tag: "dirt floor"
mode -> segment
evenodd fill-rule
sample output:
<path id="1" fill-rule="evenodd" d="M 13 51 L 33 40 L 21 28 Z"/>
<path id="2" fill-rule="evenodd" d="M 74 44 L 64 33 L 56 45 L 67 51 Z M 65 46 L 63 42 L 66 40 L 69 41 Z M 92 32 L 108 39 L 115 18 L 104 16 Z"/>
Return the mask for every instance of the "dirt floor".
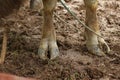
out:
<path id="1" fill-rule="evenodd" d="M 27 8 L 22 8 L 18 14 L 17 15 L 13 15 L 12 18 L 9 18 L 9 26 L 11 27 L 9 35 L 8 44 L 8 50 L 5 62 L 4 64 L 0 65 L 0 72 L 3 72 L 12 74 L 20 76 L 29 77 L 35 78 L 39 80 L 120 80 L 120 1 L 118 0 L 99 0 L 98 13 L 97 13 L 101 30 L 101 32 L 111 49 L 111 52 L 105 57 L 98 57 L 93 55 L 88 52 L 85 46 L 85 41 L 83 36 L 84 34 L 84 29 L 81 24 L 78 23 L 63 7 L 59 2 L 56 8 L 55 13 L 59 16 L 65 21 L 69 23 L 67 24 L 66 24 L 60 20 L 55 16 L 54 19 L 54 24 L 56 29 L 58 45 L 60 50 L 60 57 L 57 59 L 53 61 L 49 61 L 49 60 L 44 61 L 40 60 L 38 54 L 37 56 L 37 51 L 38 49 L 41 36 L 41 30 L 43 22 L 43 19 L 42 14 L 36 11 L 31 11 Z M 83 21 L 85 20 L 85 7 L 83 1 L 84 0 L 66 0 L 67 4 L 74 13 Z M 2 29 L 0 32 L 0 45 L 2 42 Z"/>

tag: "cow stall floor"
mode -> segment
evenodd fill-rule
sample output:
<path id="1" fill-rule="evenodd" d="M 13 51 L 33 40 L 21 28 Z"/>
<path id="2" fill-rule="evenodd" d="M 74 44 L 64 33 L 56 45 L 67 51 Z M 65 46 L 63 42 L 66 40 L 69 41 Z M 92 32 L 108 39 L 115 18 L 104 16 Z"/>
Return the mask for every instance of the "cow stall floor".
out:
<path id="1" fill-rule="evenodd" d="M 68 23 L 65 23 L 59 19 L 55 16 L 54 17 L 54 23 L 57 35 L 57 42 L 59 47 L 60 53 L 60 57 L 52 61 L 48 60 L 42 61 L 37 54 L 37 52 L 39 45 L 41 37 L 41 30 L 43 23 L 43 19 L 42 12 L 40 13 L 37 11 L 32 11 L 27 8 L 29 7 L 23 8 L 21 8 L 17 15 L 13 15 L 6 21 L 9 21 L 8 26 L 9 24 L 10 30 L 8 40 L 8 49 L 7 54 L 5 59 L 5 63 L 0 65 L 0 72 L 2 72 L 16 75 L 21 76 L 35 78 L 39 80 L 120 80 L 120 1 L 118 0 L 99 0 L 98 11 L 97 13 L 102 35 L 108 44 L 110 46 L 111 50 L 110 54 L 106 54 L 106 57 L 101 57 L 95 56 L 89 53 L 86 48 L 85 45 L 84 33 L 84 29 L 81 24 L 78 23 L 63 7 L 60 3 L 58 3 L 55 12 L 56 16 L 57 15 L 63 20 Z M 83 21 L 85 21 L 85 7 L 83 1 L 84 0 L 66 0 L 67 4 L 70 8 L 76 15 L 78 17 Z M 0 35 L 0 44 L 2 44 L 2 35 L 3 30 L 1 28 Z"/>

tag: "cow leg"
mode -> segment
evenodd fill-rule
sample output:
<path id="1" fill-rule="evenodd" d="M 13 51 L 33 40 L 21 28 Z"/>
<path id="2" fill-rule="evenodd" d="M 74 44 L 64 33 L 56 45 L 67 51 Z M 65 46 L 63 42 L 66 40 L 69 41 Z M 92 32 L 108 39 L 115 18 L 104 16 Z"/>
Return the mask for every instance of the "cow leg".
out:
<path id="1" fill-rule="evenodd" d="M 7 37 L 8 29 L 6 28 L 4 28 L 3 39 L 2 47 L 0 59 L 0 64 L 2 64 L 4 62 L 6 53 L 7 47 Z"/>
<path id="2" fill-rule="evenodd" d="M 50 59 L 55 59 L 59 54 L 58 45 L 57 47 L 56 39 L 56 35 L 53 22 L 53 11 L 56 5 L 57 1 L 58 0 L 43 0 L 44 10 L 44 23 L 43 28 L 42 39 L 40 43 L 40 47 L 39 48 L 38 53 L 41 59 L 47 59 L 48 58 L 48 54 Z M 48 53 L 49 51 L 49 55 Z"/>
<path id="3" fill-rule="evenodd" d="M 96 0 L 84 0 L 84 1 L 86 8 L 86 25 L 90 27 L 92 29 L 97 33 L 100 34 L 98 22 L 97 18 L 97 14 L 96 10 L 98 5 L 98 1 Z M 109 48 L 104 40 L 104 39 L 96 37 L 98 36 L 96 35 L 87 29 L 85 29 L 86 44 L 87 48 L 89 51 L 90 52 L 94 54 L 99 56 L 103 56 L 104 54 L 102 50 L 100 49 L 98 45 L 99 45 L 99 42 L 103 44 L 105 44 L 106 50 L 106 52 L 109 52 L 110 49 Z"/>

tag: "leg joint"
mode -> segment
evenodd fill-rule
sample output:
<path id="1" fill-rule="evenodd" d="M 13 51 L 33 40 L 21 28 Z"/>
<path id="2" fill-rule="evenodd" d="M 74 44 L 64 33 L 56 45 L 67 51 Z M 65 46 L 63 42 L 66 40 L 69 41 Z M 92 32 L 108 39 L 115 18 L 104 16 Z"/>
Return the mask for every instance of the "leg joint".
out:
<path id="1" fill-rule="evenodd" d="M 53 1 L 49 0 L 43 0 L 44 7 L 44 11 L 48 12 L 52 12 L 50 11 L 54 10 L 55 6 L 56 6 L 57 0 L 51 0 Z"/>
<path id="2" fill-rule="evenodd" d="M 85 5 L 87 9 L 94 10 L 96 10 L 98 3 L 98 1 L 96 0 L 84 0 Z"/>

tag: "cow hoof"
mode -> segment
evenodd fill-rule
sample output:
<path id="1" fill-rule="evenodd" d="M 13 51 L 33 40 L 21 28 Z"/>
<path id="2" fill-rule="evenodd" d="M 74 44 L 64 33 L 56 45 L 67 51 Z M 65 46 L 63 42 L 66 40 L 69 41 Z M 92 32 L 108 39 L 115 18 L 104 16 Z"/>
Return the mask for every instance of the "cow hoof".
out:
<path id="1" fill-rule="evenodd" d="M 58 57 L 59 55 L 59 50 L 57 45 L 55 41 L 52 41 L 46 40 L 45 39 L 41 41 L 40 46 L 38 50 L 38 54 L 42 60 L 51 59 L 52 60 Z"/>
<path id="2" fill-rule="evenodd" d="M 110 48 L 103 38 L 98 38 L 98 40 L 100 44 L 101 49 L 106 53 L 108 54 L 110 52 Z"/>
<path id="3" fill-rule="evenodd" d="M 59 51 L 58 47 L 54 48 L 50 48 L 50 59 L 52 60 L 58 57 L 59 55 Z"/>
<path id="4" fill-rule="evenodd" d="M 46 50 L 45 50 L 41 48 L 38 49 L 38 54 L 40 58 L 40 59 L 45 60 L 47 59 L 47 55 Z"/>
<path id="5" fill-rule="evenodd" d="M 87 45 L 87 48 L 89 52 L 93 54 L 94 55 L 99 56 L 103 57 L 101 56 L 105 56 L 104 52 L 96 45 Z"/>

